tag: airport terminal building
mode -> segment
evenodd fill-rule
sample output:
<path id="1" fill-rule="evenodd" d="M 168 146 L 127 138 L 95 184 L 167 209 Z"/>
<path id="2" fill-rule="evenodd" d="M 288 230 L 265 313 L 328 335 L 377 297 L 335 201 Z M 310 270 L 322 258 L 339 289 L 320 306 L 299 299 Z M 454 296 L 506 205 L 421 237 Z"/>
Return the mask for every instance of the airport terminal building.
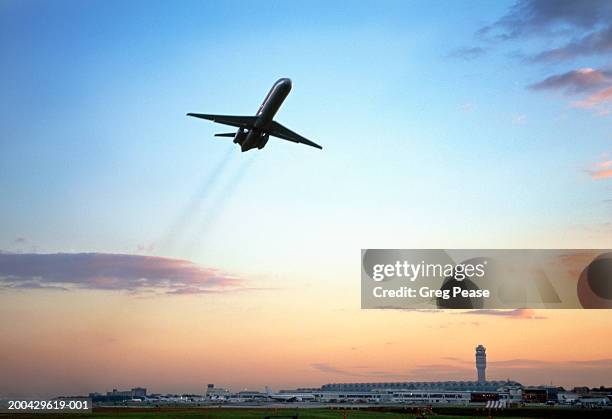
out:
<path id="1" fill-rule="evenodd" d="M 475 350 L 476 381 L 441 381 L 419 382 L 389 382 L 367 383 L 336 383 L 326 384 L 321 387 L 321 391 L 330 392 L 367 392 L 383 390 L 415 390 L 431 392 L 432 391 L 440 391 L 463 392 L 469 391 L 478 392 L 488 392 L 497 391 L 501 388 L 506 388 L 521 387 L 520 383 L 511 380 L 503 381 L 486 381 L 486 348 L 482 345 L 478 345 Z"/>
<path id="2" fill-rule="evenodd" d="M 509 380 L 507 381 L 486 381 L 482 382 L 476 381 L 443 381 L 421 382 L 389 382 L 367 383 L 334 383 L 326 384 L 321 387 L 321 391 L 332 392 L 367 392 L 379 390 L 410 390 L 433 391 L 482 391 L 480 392 L 495 391 L 504 387 L 511 387 L 522 386 L 517 382 Z"/>

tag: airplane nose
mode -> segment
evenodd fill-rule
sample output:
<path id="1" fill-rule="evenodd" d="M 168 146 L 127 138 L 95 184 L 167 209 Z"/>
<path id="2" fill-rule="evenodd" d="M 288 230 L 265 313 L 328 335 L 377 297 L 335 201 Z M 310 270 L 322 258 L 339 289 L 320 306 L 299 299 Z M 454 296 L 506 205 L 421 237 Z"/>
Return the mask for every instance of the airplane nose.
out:
<path id="1" fill-rule="evenodd" d="M 288 91 L 291 90 L 292 84 L 292 83 L 291 79 L 287 78 L 283 78 L 279 79 L 278 83 L 288 90 Z"/>

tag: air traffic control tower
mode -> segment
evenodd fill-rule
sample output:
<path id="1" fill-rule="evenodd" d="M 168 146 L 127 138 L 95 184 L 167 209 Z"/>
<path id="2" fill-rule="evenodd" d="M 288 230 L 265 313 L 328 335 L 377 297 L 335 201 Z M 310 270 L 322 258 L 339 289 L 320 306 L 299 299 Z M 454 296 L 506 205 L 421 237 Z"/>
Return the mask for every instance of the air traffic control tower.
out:
<path id="1" fill-rule="evenodd" d="M 482 345 L 478 345 L 475 349 L 475 355 L 477 374 L 477 379 L 478 383 L 486 383 L 486 377 L 485 373 L 486 367 L 486 348 Z"/>

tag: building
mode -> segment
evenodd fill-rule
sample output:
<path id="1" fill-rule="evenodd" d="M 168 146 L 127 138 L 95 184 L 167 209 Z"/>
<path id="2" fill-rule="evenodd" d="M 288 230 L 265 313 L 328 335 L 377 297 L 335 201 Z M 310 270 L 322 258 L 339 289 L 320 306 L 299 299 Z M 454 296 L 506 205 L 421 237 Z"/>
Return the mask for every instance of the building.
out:
<path id="1" fill-rule="evenodd" d="M 255 401 L 259 400 L 260 401 L 265 400 L 269 397 L 267 394 L 257 391 L 252 391 L 244 390 L 246 391 L 241 391 L 230 396 L 232 400 L 239 402 L 248 401 Z"/>
<path id="2" fill-rule="evenodd" d="M 486 372 L 485 374 L 486 366 L 486 348 L 482 345 L 478 345 L 475 349 L 475 357 L 477 373 L 477 380 L 480 384 L 486 382 Z"/>
<path id="3" fill-rule="evenodd" d="M 147 389 L 140 387 L 136 387 L 129 390 L 120 390 L 114 389 L 108 392 L 104 395 L 99 393 L 90 393 L 88 397 L 91 397 L 93 402 L 117 402 L 135 399 L 145 400 L 147 397 Z"/>
<path id="4" fill-rule="evenodd" d="M 205 397 L 209 399 L 220 400 L 228 398 L 230 395 L 230 391 L 226 389 L 222 388 L 215 387 L 214 384 L 208 384 L 206 389 L 205 396 Z"/>
<path id="5" fill-rule="evenodd" d="M 578 405 L 591 408 L 602 407 L 611 405 L 610 399 L 607 397 L 585 396 L 584 397 L 580 397 L 577 403 Z"/>
<path id="6" fill-rule="evenodd" d="M 133 399 L 134 398 L 146 398 L 147 394 L 147 390 L 146 388 L 136 387 L 131 389 Z"/>
<path id="7" fill-rule="evenodd" d="M 510 380 L 506 381 L 487 381 L 485 373 L 486 367 L 486 348 L 482 345 L 478 345 L 475 350 L 477 377 L 477 381 L 444 381 L 422 382 L 389 382 L 367 383 L 332 383 L 323 385 L 320 390 L 328 392 L 363 392 L 385 390 L 392 390 L 396 391 L 401 390 L 418 390 L 422 392 L 438 392 L 442 391 L 455 392 L 464 392 L 468 391 L 479 392 L 496 392 L 501 390 L 502 392 L 509 393 L 508 389 L 512 389 L 513 392 L 523 387 L 520 383 Z M 512 399 L 521 399 L 513 393 Z"/>
<path id="8" fill-rule="evenodd" d="M 433 392 L 411 391 L 394 391 L 391 395 L 390 401 L 395 403 L 416 404 L 462 404 L 467 405 L 471 400 L 471 392 Z"/>
<path id="9" fill-rule="evenodd" d="M 514 387 L 522 385 L 514 381 L 487 381 L 483 382 L 473 381 L 431 381 L 429 382 L 390 382 L 368 383 L 334 383 L 326 384 L 321 387 L 321 391 L 339 392 L 365 392 L 379 390 L 412 390 L 435 391 L 480 391 L 484 392 L 491 391 L 497 391 L 500 387 L 510 386 Z"/>
<path id="10" fill-rule="evenodd" d="M 524 403 L 532 403 L 545 404 L 548 400 L 548 390 L 544 387 L 532 387 L 528 388 L 524 388 L 522 394 L 522 398 Z"/>
<path id="11" fill-rule="evenodd" d="M 132 394 L 131 390 L 127 390 L 121 391 L 113 388 L 112 392 L 107 392 L 107 397 L 117 399 L 124 399 L 131 398 Z"/>
<path id="12" fill-rule="evenodd" d="M 486 403 L 490 401 L 496 401 L 500 400 L 500 395 L 499 393 L 494 391 L 489 391 L 491 392 L 470 392 L 470 402 L 473 403 Z"/>

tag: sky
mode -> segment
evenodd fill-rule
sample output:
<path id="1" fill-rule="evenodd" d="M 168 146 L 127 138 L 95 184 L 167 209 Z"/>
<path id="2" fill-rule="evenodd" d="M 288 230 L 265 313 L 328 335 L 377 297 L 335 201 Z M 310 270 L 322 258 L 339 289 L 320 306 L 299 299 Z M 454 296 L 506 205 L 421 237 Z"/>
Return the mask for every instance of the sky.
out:
<path id="1" fill-rule="evenodd" d="M 609 385 L 612 374 L 612 313 L 607 310 L 550 310 L 498 312 L 420 312 L 360 310 L 358 255 L 363 248 L 612 248 L 612 6 L 607 1 L 403 1 L 295 2 L 19 1 L 0 1 L 0 197 L 0 365 L 0 395 L 52 395 L 144 386 L 155 392 L 203 392 L 206 382 L 238 389 L 282 388 L 348 381 L 474 379 L 473 350 L 478 343 L 488 347 L 489 377 L 532 384 Z M 294 88 L 274 119 L 323 146 L 323 151 L 272 138 L 265 149 L 243 153 L 228 139 L 212 137 L 228 128 L 184 116 L 188 112 L 253 115 L 273 82 L 290 76 Z"/>

